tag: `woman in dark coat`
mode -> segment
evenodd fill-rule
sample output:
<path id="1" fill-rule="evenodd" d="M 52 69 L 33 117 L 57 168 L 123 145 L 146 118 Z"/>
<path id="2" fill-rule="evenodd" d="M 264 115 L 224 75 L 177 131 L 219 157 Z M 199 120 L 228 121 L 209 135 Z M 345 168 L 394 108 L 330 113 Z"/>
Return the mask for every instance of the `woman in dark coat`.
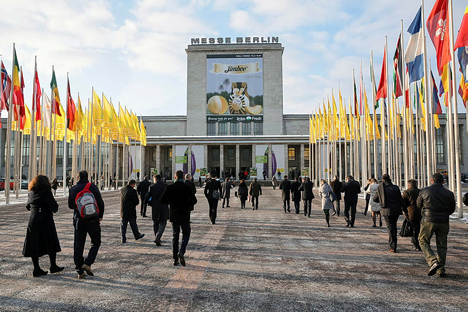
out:
<path id="1" fill-rule="evenodd" d="M 33 276 L 36 277 L 48 274 L 48 272 L 41 269 L 39 265 L 39 257 L 48 254 L 50 259 L 50 273 L 56 273 L 61 271 L 65 268 L 59 267 L 56 263 L 56 253 L 62 251 L 59 242 L 53 217 L 53 213 L 58 212 L 58 205 L 53 196 L 51 190 L 51 185 L 47 177 L 43 175 L 39 175 L 29 183 L 28 190 L 29 188 L 28 201 L 26 207 L 31 212 L 22 254 L 26 257 L 31 257 L 33 262 L 34 267 Z"/>
<path id="2" fill-rule="evenodd" d="M 243 209 L 245 208 L 245 204 L 248 196 L 248 189 L 246 183 L 243 181 L 245 180 L 241 180 L 239 185 L 238 188 L 238 195 L 240 199 L 241 203 L 241 209 Z"/>

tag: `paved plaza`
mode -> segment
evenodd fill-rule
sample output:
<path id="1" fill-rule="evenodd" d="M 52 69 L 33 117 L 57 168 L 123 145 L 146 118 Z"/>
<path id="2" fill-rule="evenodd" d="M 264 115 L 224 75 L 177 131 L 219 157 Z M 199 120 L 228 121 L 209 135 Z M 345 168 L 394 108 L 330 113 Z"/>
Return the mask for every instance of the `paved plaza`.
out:
<path id="1" fill-rule="evenodd" d="M 187 267 L 172 266 L 171 251 L 172 230 L 169 223 L 163 238 L 163 246 L 155 247 L 151 218 L 138 218 L 141 233 L 147 234 L 142 240 L 136 241 L 127 233 L 127 244 L 120 244 L 119 223 L 119 197 L 116 191 L 103 192 L 106 209 L 102 227 L 102 245 L 93 268 L 95 276 L 78 281 L 73 262 L 73 236 L 72 211 L 67 207 L 66 198 L 57 197 L 60 207 L 55 219 L 62 250 L 57 257 L 58 265 L 67 267 L 63 273 L 36 278 L 32 278 L 32 261 L 21 254 L 29 215 L 23 204 L 1 205 L 0 212 L 0 311 L 255 311 L 467 311 L 468 281 L 468 225 L 463 221 L 452 218 L 447 261 L 447 278 L 427 277 L 427 266 L 421 252 L 412 250 L 409 238 L 399 238 L 398 254 L 389 253 L 386 228 L 371 228 L 371 217 L 362 215 L 364 200 L 360 198 L 355 228 L 346 228 L 342 217 L 331 217 L 331 227 L 327 228 L 317 197 L 313 202 L 312 218 L 306 218 L 303 214 L 283 213 L 280 191 L 265 187 L 258 210 L 241 210 L 238 198 L 231 199 L 231 207 L 222 209 L 219 204 L 217 225 L 211 225 L 208 216 L 208 205 L 201 189 L 197 191 L 198 203 L 192 216 L 192 233 L 186 255 Z M 49 260 L 47 256 L 40 258 L 41 268 L 48 270 Z"/>

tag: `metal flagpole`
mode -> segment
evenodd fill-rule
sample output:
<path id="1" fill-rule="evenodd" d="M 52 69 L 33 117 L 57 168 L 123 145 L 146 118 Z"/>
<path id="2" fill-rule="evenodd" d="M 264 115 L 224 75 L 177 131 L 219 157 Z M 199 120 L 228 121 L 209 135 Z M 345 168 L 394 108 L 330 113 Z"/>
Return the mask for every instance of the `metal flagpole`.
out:
<path id="1" fill-rule="evenodd" d="M 37 64 L 37 56 L 35 56 L 35 69 L 33 77 L 33 86 L 32 111 L 31 122 L 30 145 L 30 155 L 28 169 L 28 177 L 29 181 L 32 180 L 34 173 L 34 168 L 36 164 L 36 140 L 37 140 L 35 128 L 36 103 L 36 91 L 37 93 L 36 86 Z"/>
<path id="2" fill-rule="evenodd" d="M 69 74 L 67 71 L 67 103 L 66 107 L 67 107 L 65 115 L 65 134 L 63 142 L 63 160 L 62 165 L 63 195 L 64 197 L 66 194 L 66 187 L 67 189 L 66 182 L 66 173 L 68 157 L 67 158 L 68 148 L 67 140 L 68 130 L 68 113 L 69 115 L 68 108 L 68 99 L 70 95 L 68 94 L 69 90 L 68 91 L 69 81 Z"/>

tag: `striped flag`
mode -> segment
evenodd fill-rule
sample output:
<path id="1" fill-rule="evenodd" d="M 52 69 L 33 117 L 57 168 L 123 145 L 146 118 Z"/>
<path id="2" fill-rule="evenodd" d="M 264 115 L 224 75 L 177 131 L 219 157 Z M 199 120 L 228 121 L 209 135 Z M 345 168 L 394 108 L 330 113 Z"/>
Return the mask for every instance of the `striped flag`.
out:
<path id="1" fill-rule="evenodd" d="M 410 34 L 408 45 L 405 52 L 405 63 L 407 64 L 409 76 L 409 82 L 411 83 L 415 81 L 421 80 L 424 75 L 423 58 L 423 54 L 424 32 L 422 28 L 421 13 L 421 7 L 408 29 L 408 31 Z"/>

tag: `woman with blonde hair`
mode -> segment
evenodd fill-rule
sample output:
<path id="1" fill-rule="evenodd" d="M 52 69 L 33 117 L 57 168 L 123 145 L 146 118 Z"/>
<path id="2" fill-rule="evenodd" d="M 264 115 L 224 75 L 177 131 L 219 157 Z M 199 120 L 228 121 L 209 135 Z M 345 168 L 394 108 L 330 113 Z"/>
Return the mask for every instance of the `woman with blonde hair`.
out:
<path id="1" fill-rule="evenodd" d="M 33 262 L 34 267 L 33 276 L 36 277 L 48 274 L 48 272 L 41 269 L 39 265 L 39 257 L 48 254 L 50 259 L 50 273 L 56 273 L 61 271 L 65 268 L 59 267 L 56 263 L 56 253 L 62 251 L 59 242 L 53 217 L 53 213 L 58 212 L 58 205 L 51 191 L 51 185 L 48 178 L 43 175 L 38 175 L 29 183 L 28 190 L 29 190 L 26 208 L 31 212 L 22 254 L 26 257 L 31 257 Z"/>

